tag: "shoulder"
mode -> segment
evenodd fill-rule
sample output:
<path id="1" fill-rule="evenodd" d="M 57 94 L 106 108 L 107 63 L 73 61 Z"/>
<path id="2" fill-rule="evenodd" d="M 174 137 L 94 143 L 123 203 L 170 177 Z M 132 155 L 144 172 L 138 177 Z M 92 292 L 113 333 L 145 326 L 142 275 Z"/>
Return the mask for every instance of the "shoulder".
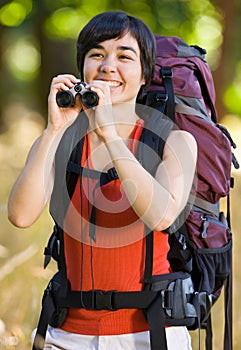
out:
<path id="1" fill-rule="evenodd" d="M 195 144 L 196 144 L 196 141 L 194 137 L 190 132 L 183 130 L 175 130 L 171 131 L 168 137 L 167 142 L 176 142 L 180 140 L 181 141 L 189 142 Z"/>
<path id="2" fill-rule="evenodd" d="M 172 145 L 185 144 L 191 146 L 196 147 L 197 145 L 195 138 L 190 132 L 182 130 L 175 130 L 171 131 L 166 141 L 167 145 Z"/>
<path id="3" fill-rule="evenodd" d="M 171 131 L 166 141 L 166 143 L 164 149 L 164 156 L 171 152 L 176 151 L 174 152 L 179 154 L 182 153 L 196 155 L 197 151 L 197 144 L 195 139 L 193 135 L 190 133 L 186 131 L 182 130 L 174 130 L 172 131 Z"/>

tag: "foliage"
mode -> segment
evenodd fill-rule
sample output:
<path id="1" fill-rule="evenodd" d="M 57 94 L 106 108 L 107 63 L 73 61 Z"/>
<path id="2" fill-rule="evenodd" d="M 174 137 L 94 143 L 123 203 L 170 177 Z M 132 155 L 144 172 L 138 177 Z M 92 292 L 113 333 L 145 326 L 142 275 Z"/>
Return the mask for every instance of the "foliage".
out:
<path id="1" fill-rule="evenodd" d="M 155 33 L 180 36 L 190 44 L 197 44 L 207 49 L 207 59 L 214 72 L 219 66 L 220 58 L 222 54 L 223 34 L 225 27 L 225 15 L 220 7 L 209 0 L 134 0 L 130 1 L 124 0 L 97 0 L 93 2 L 86 0 L 43 0 L 39 1 L 29 0 L 3 0 L 0 9 L 0 64 L 0 78 L 1 90 L 0 119 L 6 103 L 10 103 L 15 99 L 23 101 L 27 105 L 36 109 L 42 113 L 46 113 L 46 101 L 50 81 L 53 76 L 60 73 L 67 72 L 78 74 L 75 63 L 75 42 L 78 34 L 81 29 L 91 17 L 100 12 L 108 10 L 122 10 L 139 17 L 145 21 Z M 222 100 L 224 93 L 226 97 L 223 101 L 230 112 L 240 113 L 240 104 L 235 103 L 235 97 L 239 100 L 236 86 L 240 76 L 239 70 L 233 80 L 223 82 L 224 89 L 220 90 Z M 6 90 L 3 84 L 7 80 L 10 88 Z M 225 69 L 228 73 L 231 68 L 227 65 Z M 239 63 L 237 58 L 235 62 L 235 66 Z"/>
<path id="2" fill-rule="evenodd" d="M 31 228 L 23 230 L 14 227 L 7 221 L 7 199 L 11 187 L 24 163 L 30 145 L 43 129 L 46 122 L 46 109 L 48 89 L 52 76 L 65 72 L 78 74 L 75 65 L 75 43 L 78 33 L 88 20 L 99 12 L 116 9 L 125 11 L 141 18 L 157 33 L 180 36 L 189 43 L 204 46 L 208 51 L 208 61 L 217 77 L 226 78 L 222 81 L 223 91 L 216 89 L 229 113 L 241 114 L 241 100 L 240 87 L 241 73 L 239 40 L 233 35 L 233 41 L 227 40 L 232 48 L 232 55 L 225 55 L 226 64 L 223 64 L 223 52 L 225 33 L 231 24 L 239 23 L 241 8 L 238 0 L 228 0 L 228 6 L 235 9 L 232 18 L 223 9 L 224 0 L 106 0 L 0 0 L 0 132 L 0 216 L 1 223 L 0 238 L 0 279 L 1 289 L 0 312 L 0 349 L 13 349 L 24 350 L 31 347 L 29 341 L 31 332 L 36 325 L 41 303 L 41 294 L 50 276 L 56 268 L 52 264 L 47 272 L 42 270 L 42 252 L 51 231 L 52 224 L 47 210 Z M 233 209 L 234 232 L 238 232 L 239 218 L 241 179 L 239 175 L 233 199 Z M 223 316 L 218 303 L 215 319 L 215 348 L 219 348 L 222 331 Z M 241 341 L 239 332 L 240 316 L 236 311 L 234 316 L 235 334 L 234 348 L 239 350 Z M 240 122 L 236 117 L 227 121 L 232 122 L 231 131 L 236 133 L 235 140 L 239 139 L 241 127 Z M 235 289 L 234 296 L 238 306 L 240 271 L 234 268 Z M 241 247 L 238 239 L 234 236 L 234 261 L 238 265 L 238 252 Z M 193 334 L 194 344 L 197 344 L 197 335 Z M 220 75 L 220 61 L 222 65 Z"/>

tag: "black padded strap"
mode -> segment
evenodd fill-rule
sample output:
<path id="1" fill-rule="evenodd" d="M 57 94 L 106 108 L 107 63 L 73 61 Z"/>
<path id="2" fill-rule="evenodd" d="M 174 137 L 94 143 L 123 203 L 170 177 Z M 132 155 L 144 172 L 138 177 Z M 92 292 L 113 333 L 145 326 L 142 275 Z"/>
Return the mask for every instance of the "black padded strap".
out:
<path id="1" fill-rule="evenodd" d="M 166 110 L 165 112 L 168 117 L 173 121 L 175 122 L 175 103 L 174 90 L 172 81 L 173 75 L 171 67 L 167 66 L 162 66 L 160 70 L 160 75 L 162 78 L 164 87 L 167 94 Z"/>
<path id="2" fill-rule="evenodd" d="M 144 283 L 149 284 L 147 283 L 151 283 L 152 279 L 153 263 L 153 231 L 150 231 L 147 226 L 145 226 L 146 242 L 146 247 L 145 262 L 144 279 Z"/>

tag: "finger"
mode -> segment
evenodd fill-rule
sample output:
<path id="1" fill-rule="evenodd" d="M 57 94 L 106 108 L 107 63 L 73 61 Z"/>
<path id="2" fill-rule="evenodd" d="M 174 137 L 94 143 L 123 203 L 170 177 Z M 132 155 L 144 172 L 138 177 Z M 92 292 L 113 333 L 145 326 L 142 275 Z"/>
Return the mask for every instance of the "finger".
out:
<path id="1" fill-rule="evenodd" d="M 110 91 L 110 87 L 108 83 L 104 81 L 99 80 L 95 80 L 90 83 L 86 85 L 86 88 L 90 88 L 90 89 L 94 88 L 99 89 L 102 91 Z"/>
<path id="2" fill-rule="evenodd" d="M 68 80 L 74 82 L 72 83 L 76 83 L 80 81 L 80 79 L 75 76 L 71 74 L 62 74 L 58 75 L 52 79 L 63 80 Z"/>
<path id="3" fill-rule="evenodd" d="M 53 78 L 52 81 L 52 86 L 59 89 L 61 88 L 65 90 L 68 88 L 70 88 L 74 85 L 80 81 L 79 79 L 72 75 L 65 74 L 67 75 L 59 75 Z"/>

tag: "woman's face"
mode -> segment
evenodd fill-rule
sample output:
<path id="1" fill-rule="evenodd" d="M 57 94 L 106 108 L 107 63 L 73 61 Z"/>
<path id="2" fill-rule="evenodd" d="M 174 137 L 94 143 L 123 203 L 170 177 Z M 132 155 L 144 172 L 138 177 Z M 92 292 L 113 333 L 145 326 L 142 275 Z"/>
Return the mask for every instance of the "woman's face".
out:
<path id="1" fill-rule="evenodd" d="M 113 104 L 121 102 L 134 102 L 141 86 L 146 83 L 142 75 L 142 71 L 140 59 L 140 50 L 137 41 L 128 33 L 121 38 L 117 39 L 111 39 L 100 43 L 95 47 L 94 47 L 86 54 L 84 64 L 84 80 L 89 83 L 95 80 L 99 80 L 107 82 L 110 88 L 111 98 Z"/>

